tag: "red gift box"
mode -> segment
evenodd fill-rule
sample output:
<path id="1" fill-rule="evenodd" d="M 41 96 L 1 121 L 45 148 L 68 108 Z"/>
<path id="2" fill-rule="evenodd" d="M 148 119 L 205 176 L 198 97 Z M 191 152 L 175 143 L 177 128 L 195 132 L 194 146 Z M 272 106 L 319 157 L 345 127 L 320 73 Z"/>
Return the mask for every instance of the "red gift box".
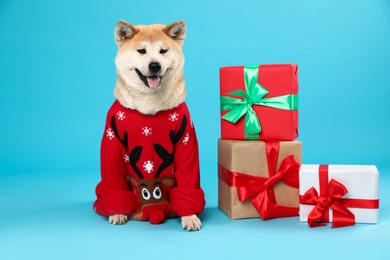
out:
<path id="1" fill-rule="evenodd" d="M 224 67 L 220 68 L 221 121 L 221 139 L 252 140 L 258 140 L 269 141 L 273 140 L 284 141 L 290 141 L 295 139 L 298 135 L 298 86 L 297 65 L 291 64 L 286 64 L 282 65 L 260 65 L 238 66 Z"/>

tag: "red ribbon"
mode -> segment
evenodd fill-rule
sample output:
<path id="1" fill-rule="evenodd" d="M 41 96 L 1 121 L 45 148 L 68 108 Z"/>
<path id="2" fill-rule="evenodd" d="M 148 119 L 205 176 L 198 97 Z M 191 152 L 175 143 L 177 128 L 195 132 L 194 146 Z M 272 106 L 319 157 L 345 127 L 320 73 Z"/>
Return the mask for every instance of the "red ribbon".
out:
<path id="1" fill-rule="evenodd" d="M 270 178 L 254 176 L 236 172 L 231 172 L 220 165 L 219 166 L 219 177 L 229 185 L 237 187 L 238 197 L 241 202 L 246 200 L 251 199 L 252 203 L 259 213 L 262 219 L 266 219 L 291 216 L 297 216 L 299 208 L 292 207 L 288 207 L 277 205 L 273 187 L 277 183 L 281 181 L 294 188 L 298 189 L 299 185 L 299 176 L 298 176 L 300 165 L 299 163 L 293 155 L 286 157 L 282 162 L 277 173 L 276 171 L 276 167 L 280 146 L 279 142 L 266 142 L 266 150 L 269 173 Z"/>
<path id="2" fill-rule="evenodd" d="M 325 226 L 327 224 L 322 224 L 318 222 L 329 222 L 329 207 L 333 210 L 332 228 L 336 228 L 355 225 L 355 216 L 346 207 L 371 208 L 379 208 L 379 200 L 349 199 L 342 198 L 348 191 L 343 184 L 333 179 L 328 182 L 328 165 L 319 165 L 320 196 L 314 187 L 311 187 L 305 194 L 301 196 L 300 201 L 301 204 L 315 205 L 315 206 L 308 216 L 308 225 L 311 227 Z"/>

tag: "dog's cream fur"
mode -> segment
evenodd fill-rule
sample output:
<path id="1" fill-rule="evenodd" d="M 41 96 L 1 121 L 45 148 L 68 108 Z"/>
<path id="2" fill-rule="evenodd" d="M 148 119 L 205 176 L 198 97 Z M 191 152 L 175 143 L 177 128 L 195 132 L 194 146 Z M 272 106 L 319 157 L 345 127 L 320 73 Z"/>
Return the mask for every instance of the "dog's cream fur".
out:
<path id="1" fill-rule="evenodd" d="M 117 72 L 117 81 L 114 92 L 115 96 L 124 107 L 135 109 L 144 114 L 153 115 L 160 111 L 174 108 L 184 101 L 186 94 L 183 72 L 184 64 L 184 56 L 182 52 L 182 47 L 186 33 L 186 25 L 184 21 L 179 21 L 166 26 L 158 24 L 147 26 L 135 26 L 125 21 L 119 21 L 115 29 L 115 41 L 118 47 L 118 51 L 115 60 Z M 199 230 L 202 226 L 201 222 L 196 215 L 182 217 L 182 228 L 188 230 Z M 120 214 L 109 216 L 109 222 L 113 224 L 123 224 L 127 222 L 127 216 Z M 141 77 L 158 76 L 160 80 L 158 87 L 149 87 Z M 159 63 L 162 68 L 156 73 L 152 73 L 149 66 L 152 62 Z"/>
<path id="2" fill-rule="evenodd" d="M 115 39 L 118 46 L 118 52 L 115 61 L 117 72 L 117 82 L 114 93 L 116 97 L 123 106 L 137 110 L 145 114 L 154 114 L 162 110 L 167 110 L 175 107 L 184 101 L 186 93 L 183 74 L 184 58 L 181 48 L 184 41 L 186 28 L 184 21 L 180 21 L 167 26 L 162 25 L 140 26 L 134 26 L 124 21 L 119 21 L 115 30 Z M 162 65 L 158 76 L 162 76 L 159 88 L 153 89 L 147 87 L 134 70 L 138 69 L 144 76 L 150 75 L 148 65 L 152 62 L 158 62 Z M 145 54 L 138 53 L 139 50 L 146 50 Z M 159 53 L 162 50 L 168 50 L 163 54 Z"/>

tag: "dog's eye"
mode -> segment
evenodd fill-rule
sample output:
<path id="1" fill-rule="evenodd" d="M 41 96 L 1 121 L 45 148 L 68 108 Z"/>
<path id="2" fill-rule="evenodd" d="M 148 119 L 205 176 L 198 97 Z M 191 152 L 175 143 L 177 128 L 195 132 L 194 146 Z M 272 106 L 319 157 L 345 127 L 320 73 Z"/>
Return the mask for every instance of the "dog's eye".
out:
<path id="1" fill-rule="evenodd" d="M 138 49 L 137 52 L 141 54 L 145 54 L 146 52 L 146 50 L 144 49 Z"/>
<path id="2" fill-rule="evenodd" d="M 160 54 L 163 54 L 167 52 L 169 50 L 167 49 L 161 49 L 160 52 Z"/>

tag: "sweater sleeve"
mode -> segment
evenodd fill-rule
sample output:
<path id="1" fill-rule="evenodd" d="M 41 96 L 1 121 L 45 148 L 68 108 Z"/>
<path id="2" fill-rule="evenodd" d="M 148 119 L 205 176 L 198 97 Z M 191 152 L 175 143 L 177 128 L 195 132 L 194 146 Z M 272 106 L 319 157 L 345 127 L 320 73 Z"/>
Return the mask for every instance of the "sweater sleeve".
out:
<path id="1" fill-rule="evenodd" d="M 101 146 L 101 181 L 96 188 L 97 199 L 94 204 L 94 208 L 96 212 L 104 216 L 108 216 L 116 214 L 120 214 L 129 215 L 136 210 L 136 198 L 132 190 L 130 190 L 126 180 L 127 174 L 126 163 L 124 159 L 126 153 L 125 140 L 126 142 L 125 133 L 121 131 L 121 126 L 119 121 L 115 119 L 115 113 L 110 109 L 107 116 L 106 124 Z"/>
<path id="2" fill-rule="evenodd" d="M 180 129 L 176 133 L 177 138 L 175 146 L 174 160 L 175 168 L 175 175 L 177 186 L 170 191 L 170 202 L 175 213 L 179 216 L 187 216 L 195 214 L 201 214 L 205 205 L 204 193 L 200 186 L 200 180 L 199 157 L 198 144 L 194 127 L 186 106 L 183 114 Z"/>

